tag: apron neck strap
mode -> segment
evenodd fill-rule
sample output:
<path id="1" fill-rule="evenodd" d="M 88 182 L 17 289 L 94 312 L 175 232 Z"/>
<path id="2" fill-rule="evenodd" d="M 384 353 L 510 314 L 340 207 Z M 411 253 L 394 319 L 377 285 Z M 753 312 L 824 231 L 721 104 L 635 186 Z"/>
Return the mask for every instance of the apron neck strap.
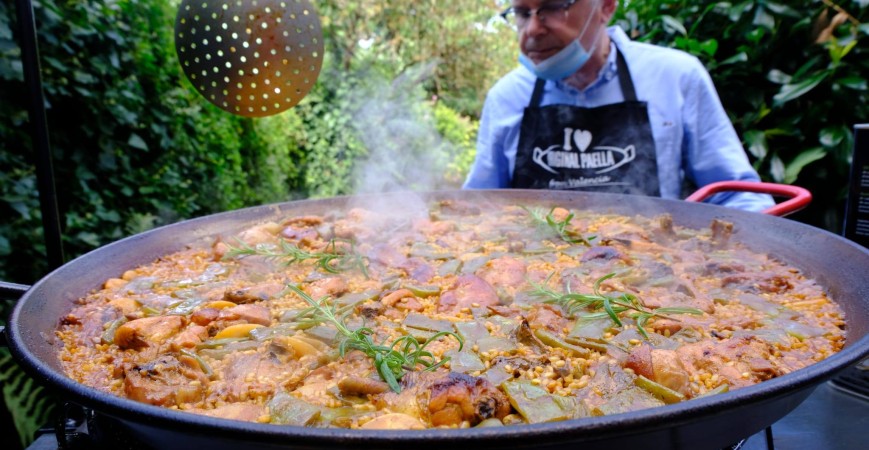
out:
<path id="1" fill-rule="evenodd" d="M 617 72 L 620 85 L 625 101 L 637 101 L 637 96 L 630 72 L 625 61 L 623 54 L 619 51 L 616 45 L 617 61 Z"/>
<path id="2" fill-rule="evenodd" d="M 625 101 L 637 101 L 637 96 L 630 72 L 623 55 L 618 49 L 617 45 L 615 45 L 617 70 L 619 82 Z M 539 78 L 535 81 L 535 86 L 529 103 L 529 107 L 539 107 L 541 103 L 546 80 Z"/>

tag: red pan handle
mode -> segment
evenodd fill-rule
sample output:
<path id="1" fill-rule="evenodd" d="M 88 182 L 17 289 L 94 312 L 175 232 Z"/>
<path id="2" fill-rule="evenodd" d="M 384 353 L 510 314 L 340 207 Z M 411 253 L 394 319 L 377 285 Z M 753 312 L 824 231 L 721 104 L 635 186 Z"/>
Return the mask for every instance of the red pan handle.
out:
<path id="1" fill-rule="evenodd" d="M 789 199 L 765 210 L 761 213 L 782 217 L 801 210 L 808 206 L 812 199 L 811 193 L 806 189 L 796 186 L 762 182 L 730 181 L 722 181 L 709 184 L 699 189 L 684 200 L 692 202 L 700 202 L 717 193 L 731 191 L 763 193 L 785 197 L 789 197 Z"/>

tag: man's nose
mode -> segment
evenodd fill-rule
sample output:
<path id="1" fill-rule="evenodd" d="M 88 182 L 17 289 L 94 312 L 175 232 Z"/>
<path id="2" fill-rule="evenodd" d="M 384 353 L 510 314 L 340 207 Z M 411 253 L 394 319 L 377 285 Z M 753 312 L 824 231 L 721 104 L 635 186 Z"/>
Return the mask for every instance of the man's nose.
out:
<path id="1" fill-rule="evenodd" d="M 530 36 L 534 36 L 546 33 L 548 30 L 542 19 L 540 19 L 539 15 L 536 13 L 530 16 L 525 26 L 525 33 Z"/>

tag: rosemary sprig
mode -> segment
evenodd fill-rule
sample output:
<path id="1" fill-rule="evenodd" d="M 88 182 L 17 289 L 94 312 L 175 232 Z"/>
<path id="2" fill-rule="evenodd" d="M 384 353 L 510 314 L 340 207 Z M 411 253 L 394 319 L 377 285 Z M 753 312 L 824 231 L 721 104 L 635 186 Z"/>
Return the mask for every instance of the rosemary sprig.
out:
<path id="1" fill-rule="evenodd" d="M 574 216 L 574 213 L 570 213 L 564 220 L 557 221 L 553 214 L 555 206 L 546 213 L 544 209 L 536 208 L 529 208 L 522 206 L 529 214 L 533 222 L 538 228 L 553 232 L 564 241 L 573 244 L 581 244 L 591 247 L 591 240 L 595 240 L 596 236 L 592 236 L 586 237 L 581 234 L 567 228 Z"/>
<path id="2" fill-rule="evenodd" d="M 343 319 L 347 316 L 336 317 L 334 305 L 330 306 L 326 303 L 326 297 L 316 301 L 294 284 L 287 287 L 297 294 L 313 308 L 307 320 L 331 323 L 343 337 L 339 347 L 339 353 L 343 357 L 348 350 L 355 349 L 361 351 L 373 360 L 376 369 L 379 375 L 390 387 L 397 394 L 401 389 L 398 382 L 406 372 L 416 370 L 418 366 L 422 366 L 424 371 L 433 371 L 448 361 L 449 356 L 439 360 L 425 347 L 430 343 L 444 336 L 453 336 L 459 343 L 459 350 L 463 348 L 464 340 L 454 332 L 444 331 L 435 334 L 422 345 L 412 336 L 408 335 L 398 338 L 389 345 L 379 345 L 374 343 L 371 337 L 374 333 L 372 329 L 364 326 L 354 330 L 349 329 Z"/>
<path id="3" fill-rule="evenodd" d="M 600 312 L 582 315 L 582 319 L 586 320 L 609 317 L 617 326 L 622 327 L 623 323 L 618 314 L 631 311 L 627 316 L 635 320 L 639 332 L 648 340 L 648 335 L 644 328 L 649 319 L 657 317 L 673 320 L 680 320 L 666 314 L 686 314 L 703 315 L 702 311 L 693 308 L 673 307 L 663 307 L 652 310 L 645 307 L 635 295 L 626 293 L 616 296 L 604 295 L 600 289 L 602 283 L 615 276 L 615 273 L 609 273 L 596 280 L 593 286 L 593 294 L 585 294 L 571 293 L 569 285 L 565 294 L 553 290 L 547 285 L 554 273 L 550 275 L 543 283 L 530 282 L 533 288 L 530 294 L 535 297 L 543 299 L 543 303 L 560 305 L 569 316 L 574 317 L 582 310 L 604 310 Z"/>
<path id="4" fill-rule="evenodd" d="M 348 241 L 351 247 L 348 252 L 339 252 L 336 246 L 336 240 L 332 239 L 326 252 L 308 252 L 284 240 L 280 240 L 278 247 L 267 244 L 259 244 L 252 246 L 239 240 L 237 248 L 228 244 L 228 250 L 224 255 L 223 259 L 231 259 L 249 256 L 260 256 L 275 260 L 283 260 L 284 265 L 289 265 L 315 259 L 317 264 L 322 270 L 331 273 L 337 273 L 354 269 L 360 270 L 367 279 L 369 276 L 364 257 L 356 251 L 354 242 Z"/>

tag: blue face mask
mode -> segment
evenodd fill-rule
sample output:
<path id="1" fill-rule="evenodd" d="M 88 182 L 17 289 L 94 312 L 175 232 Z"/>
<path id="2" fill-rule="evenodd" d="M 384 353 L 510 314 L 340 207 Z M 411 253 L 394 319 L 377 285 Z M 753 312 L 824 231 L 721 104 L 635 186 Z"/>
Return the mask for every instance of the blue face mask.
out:
<path id="1" fill-rule="evenodd" d="M 600 33 L 595 39 L 591 49 L 587 50 L 580 42 L 590 23 L 592 17 L 590 14 L 579 36 L 569 44 L 554 55 L 539 63 L 535 63 L 523 53 L 520 52 L 519 59 L 519 63 L 525 67 L 539 78 L 547 80 L 561 80 L 571 75 L 581 69 L 589 60 L 596 46 Z"/>
<path id="2" fill-rule="evenodd" d="M 573 41 L 557 53 L 538 64 L 536 64 L 522 52 L 519 56 L 519 62 L 538 77 L 547 80 L 560 80 L 565 78 L 576 72 L 585 65 L 591 56 L 591 53 L 584 48 L 577 39 Z"/>

